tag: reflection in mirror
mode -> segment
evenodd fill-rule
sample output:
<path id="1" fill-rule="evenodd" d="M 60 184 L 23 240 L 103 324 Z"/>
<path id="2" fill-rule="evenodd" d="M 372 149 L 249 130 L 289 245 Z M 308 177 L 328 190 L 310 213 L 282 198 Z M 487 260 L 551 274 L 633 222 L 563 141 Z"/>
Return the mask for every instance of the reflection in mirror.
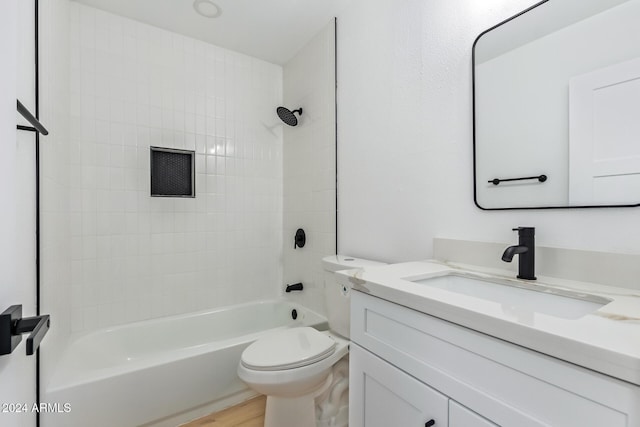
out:
<path id="1" fill-rule="evenodd" d="M 481 209 L 492 209 L 606 206 L 630 206 L 640 204 L 640 54 L 640 0 L 547 0 L 482 33 L 474 43 L 474 140 L 475 202 Z"/>

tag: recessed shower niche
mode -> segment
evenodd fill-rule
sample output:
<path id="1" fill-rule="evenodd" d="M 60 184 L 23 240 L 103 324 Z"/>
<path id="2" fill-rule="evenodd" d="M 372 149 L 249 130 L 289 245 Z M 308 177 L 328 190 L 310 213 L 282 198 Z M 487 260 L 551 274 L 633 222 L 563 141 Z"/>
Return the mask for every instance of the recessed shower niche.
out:
<path id="1" fill-rule="evenodd" d="M 195 151 L 154 147 L 150 147 L 150 161 L 151 197 L 195 197 Z"/>

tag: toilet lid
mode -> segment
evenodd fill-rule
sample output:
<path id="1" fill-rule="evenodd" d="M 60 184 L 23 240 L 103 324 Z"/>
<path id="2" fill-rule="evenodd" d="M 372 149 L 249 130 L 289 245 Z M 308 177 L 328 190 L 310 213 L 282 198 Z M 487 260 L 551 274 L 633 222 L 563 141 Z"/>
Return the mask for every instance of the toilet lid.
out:
<path id="1" fill-rule="evenodd" d="M 291 369 L 312 364 L 329 356 L 335 351 L 336 343 L 333 339 L 311 327 L 297 327 L 276 332 L 258 340 L 244 350 L 241 360 L 245 367 L 256 370 L 278 370 Z"/>

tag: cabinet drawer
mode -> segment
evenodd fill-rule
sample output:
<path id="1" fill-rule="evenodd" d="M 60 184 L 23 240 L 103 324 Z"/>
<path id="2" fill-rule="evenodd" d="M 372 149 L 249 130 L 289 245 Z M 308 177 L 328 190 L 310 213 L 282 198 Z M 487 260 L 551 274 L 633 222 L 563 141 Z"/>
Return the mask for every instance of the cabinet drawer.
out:
<path id="1" fill-rule="evenodd" d="M 349 426 L 354 427 L 388 427 L 393 426 L 414 427 L 422 427 L 431 420 L 435 421 L 433 427 L 448 427 L 448 398 L 395 367 L 358 346 L 352 344 L 350 354 L 350 417 Z"/>
<path id="2" fill-rule="evenodd" d="M 449 404 L 449 427 L 499 427 L 496 425 L 454 401 L 450 399 Z"/>
<path id="3" fill-rule="evenodd" d="M 575 426 L 636 427 L 640 425 L 638 410 L 640 399 L 640 388 L 509 343 L 360 292 L 354 292 L 352 296 L 351 323 L 351 340 L 449 397 L 499 425 L 524 427 L 557 426 Z"/>

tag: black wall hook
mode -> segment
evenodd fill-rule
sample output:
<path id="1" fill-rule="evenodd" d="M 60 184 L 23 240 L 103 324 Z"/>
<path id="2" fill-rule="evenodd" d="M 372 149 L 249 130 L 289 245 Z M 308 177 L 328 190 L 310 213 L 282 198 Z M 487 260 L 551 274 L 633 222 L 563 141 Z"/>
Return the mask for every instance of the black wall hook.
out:
<path id="1" fill-rule="evenodd" d="M 306 235 L 303 229 L 299 228 L 296 232 L 294 239 L 294 249 L 298 248 L 302 248 L 305 246 L 306 242 Z"/>

